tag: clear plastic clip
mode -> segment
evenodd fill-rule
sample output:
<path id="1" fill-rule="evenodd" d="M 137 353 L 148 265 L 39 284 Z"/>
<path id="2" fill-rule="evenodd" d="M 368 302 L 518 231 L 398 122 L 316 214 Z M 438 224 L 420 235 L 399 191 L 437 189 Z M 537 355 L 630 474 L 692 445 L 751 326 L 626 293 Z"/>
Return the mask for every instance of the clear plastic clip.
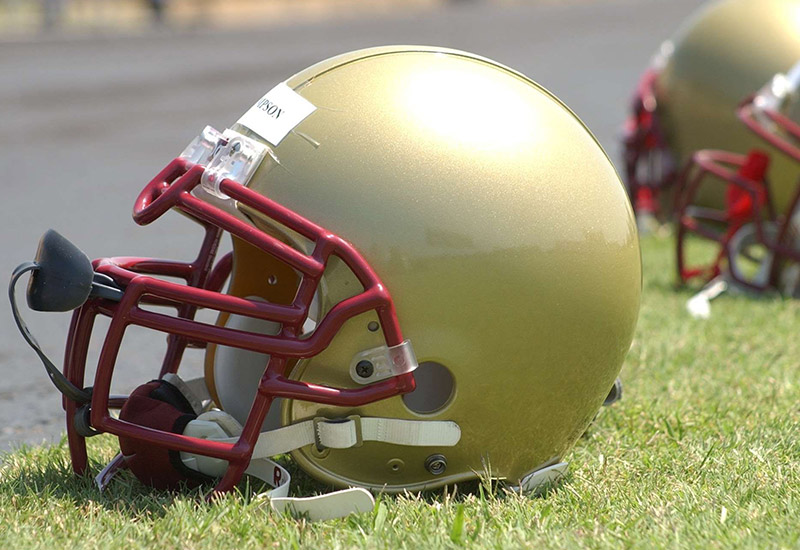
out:
<path id="1" fill-rule="evenodd" d="M 756 110 L 755 115 L 763 125 L 767 126 L 774 131 L 774 125 L 770 119 L 763 114 L 763 111 L 770 110 L 780 112 L 785 111 L 788 103 L 798 100 L 798 92 L 800 88 L 800 62 L 792 67 L 786 74 L 780 73 L 775 75 L 756 95 L 754 99 L 753 104 Z"/>
<path id="2" fill-rule="evenodd" d="M 193 139 L 190 143 L 179 156 L 195 164 L 206 166 L 210 160 L 219 143 L 223 138 L 222 134 L 211 126 L 206 126 L 203 130 L 200 135 Z"/>
<path id="3" fill-rule="evenodd" d="M 350 370 L 351 378 L 356 382 L 363 385 L 369 384 L 398 375 L 414 371 L 419 366 L 412 345 L 408 339 L 403 342 L 395 346 L 383 346 L 366 350 L 355 355 L 350 364 Z"/>
<path id="4" fill-rule="evenodd" d="M 222 133 L 207 125 L 201 134 L 190 143 L 180 156 L 195 164 L 207 167 L 201 179 L 202 188 L 207 192 L 221 199 L 230 198 L 220 190 L 220 184 L 225 178 L 245 186 L 266 155 L 268 150 L 267 146 L 255 140 L 229 129 Z"/>

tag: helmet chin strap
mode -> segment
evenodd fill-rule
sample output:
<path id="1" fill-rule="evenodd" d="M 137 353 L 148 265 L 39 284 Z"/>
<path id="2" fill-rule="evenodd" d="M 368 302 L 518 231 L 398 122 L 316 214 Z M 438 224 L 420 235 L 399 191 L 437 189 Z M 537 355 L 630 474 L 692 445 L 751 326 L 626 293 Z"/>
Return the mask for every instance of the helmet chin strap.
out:
<path id="1" fill-rule="evenodd" d="M 255 497 L 267 500 L 271 508 L 280 513 L 288 513 L 294 517 L 304 517 L 312 521 L 321 521 L 369 511 L 374 508 L 374 497 L 364 488 L 351 488 L 311 497 L 301 498 L 288 496 L 291 480 L 289 472 L 277 463 L 265 457 L 258 458 L 253 456 L 245 473 L 261 480 L 274 488 Z M 218 441 L 237 440 L 242 430 L 241 425 L 232 417 L 223 411 L 211 410 L 200 415 L 197 419 L 190 422 L 184 431 L 184 435 Z M 218 477 L 224 474 L 227 465 L 227 461 L 188 453 L 181 453 L 181 459 L 184 465 L 207 475 Z"/>
<path id="2" fill-rule="evenodd" d="M 722 276 L 718 276 L 710 281 L 696 294 L 689 299 L 686 303 L 686 308 L 688 312 L 693 318 L 700 319 L 709 319 L 711 315 L 711 307 L 710 302 L 729 290 L 729 283 L 726 277 Z"/>
<path id="3" fill-rule="evenodd" d="M 246 473 L 263 481 L 274 488 L 257 496 L 268 500 L 272 509 L 316 521 L 342 517 L 371 510 L 374 506 L 374 497 L 364 488 L 352 488 L 312 497 L 300 498 L 288 496 L 291 477 L 288 471 L 269 458 L 312 444 L 322 448 L 344 449 L 359 446 L 365 441 L 375 441 L 410 446 L 453 446 L 460 440 L 461 432 L 457 424 L 449 421 L 417 421 L 388 418 L 370 418 L 355 415 L 342 419 L 331 419 L 320 417 L 261 433 L 255 445 Z M 181 434 L 195 438 L 233 444 L 237 442 L 242 432 L 242 426 L 232 415 L 217 409 L 202 411 L 211 403 L 203 378 L 183 382 L 176 374 L 168 373 L 161 379 L 180 392 L 198 416 L 186 424 Z M 221 477 L 229 466 L 226 460 L 181 451 L 180 460 L 187 468 L 211 477 Z M 125 467 L 126 457 L 120 454 L 100 472 L 95 481 L 101 491 L 107 486 L 117 471 Z"/>
<path id="4" fill-rule="evenodd" d="M 249 466 L 245 472 L 271 485 L 273 489 L 258 496 L 269 499 L 271 508 L 280 512 L 288 511 L 293 516 L 304 516 L 313 521 L 331 519 L 372 510 L 374 506 L 374 497 L 364 488 L 351 488 L 308 498 L 288 497 L 291 475 L 281 466 L 268 458 L 313 444 L 321 448 L 343 449 L 359 446 L 365 441 L 376 441 L 409 446 L 453 446 L 460 440 L 461 432 L 457 424 L 449 421 L 415 421 L 387 418 L 370 418 L 354 415 L 343 419 L 317 418 L 261 433 L 254 449 Z M 183 433 L 188 436 L 235 444 L 243 430 L 239 422 L 226 412 L 219 410 L 209 410 L 188 423 Z M 188 453 L 181 453 L 181 461 L 188 467 L 207 475 L 218 477 L 224 474 L 228 464 L 224 460 Z"/>
<path id="5" fill-rule="evenodd" d="M 321 417 L 261 433 L 253 451 L 249 466 L 244 472 L 268 484 L 273 489 L 256 495 L 256 499 L 264 499 L 274 511 L 313 521 L 322 521 L 370 511 L 374 508 L 374 498 L 367 489 L 355 487 L 315 496 L 302 498 L 288 496 L 291 480 L 289 472 L 268 457 L 285 453 L 312 444 L 322 448 L 349 448 L 359 446 L 365 441 L 375 441 L 410 446 L 454 446 L 460 440 L 461 430 L 454 421 L 414 421 L 390 418 L 361 417 L 353 415 L 344 419 L 329 419 Z M 242 426 L 234 417 L 219 409 L 212 409 L 201 413 L 184 428 L 183 435 L 202 439 L 235 444 L 242 432 Z M 525 494 L 539 494 L 561 481 L 569 466 L 566 462 L 551 463 L 526 474 L 512 490 Z M 196 411 L 210 403 L 203 377 L 183 382 L 176 374 L 169 373 L 162 378 L 180 391 Z M 228 466 L 227 461 L 203 455 L 181 452 L 180 460 L 186 467 L 211 477 L 222 477 Z M 108 485 L 115 474 L 125 467 L 125 458 L 120 452 L 94 479 L 101 492 Z"/>
<path id="6" fill-rule="evenodd" d="M 288 497 L 291 480 L 290 472 L 269 458 L 313 443 L 322 448 L 348 448 L 359 446 L 365 441 L 377 441 L 410 446 L 453 446 L 459 441 L 461 433 L 457 423 L 448 421 L 412 421 L 388 418 L 361 417 L 355 415 L 342 419 L 317 418 L 261 433 L 245 473 L 262 481 L 273 488 L 255 496 L 268 502 L 271 510 L 312 521 L 322 521 L 370 511 L 374 508 L 374 497 L 367 489 L 355 487 L 306 498 Z M 213 409 L 202 413 L 186 425 L 182 435 L 219 442 L 235 443 L 241 434 L 242 427 L 237 420 L 224 411 Z M 529 473 L 521 479 L 519 485 L 509 487 L 514 491 L 524 494 L 540 494 L 559 482 L 566 473 L 569 465 L 565 462 L 551 463 Z M 211 477 L 222 477 L 228 466 L 227 461 L 203 455 L 181 452 L 180 460 L 186 467 Z M 164 376 L 163 380 L 176 387 L 192 405 L 209 403 L 203 378 L 183 382 L 177 375 L 171 373 Z M 120 452 L 94 479 L 101 492 L 108 485 L 115 474 L 125 467 L 125 458 Z"/>
<path id="7" fill-rule="evenodd" d="M 288 496 L 291 481 L 291 477 L 287 470 L 272 460 L 264 458 L 252 460 L 245 473 L 257 478 L 274 488 L 255 496 L 256 500 L 263 500 L 268 502 L 271 509 L 279 513 L 287 513 L 293 517 L 305 518 L 311 521 L 323 521 L 371 511 L 374 507 L 374 498 L 370 492 L 362 488 L 351 488 L 316 496 L 301 498 Z M 95 477 L 95 483 L 102 492 L 106 488 L 118 471 L 125 468 L 125 457 L 120 453 Z M 184 464 L 193 468 L 191 460 L 185 460 Z"/>

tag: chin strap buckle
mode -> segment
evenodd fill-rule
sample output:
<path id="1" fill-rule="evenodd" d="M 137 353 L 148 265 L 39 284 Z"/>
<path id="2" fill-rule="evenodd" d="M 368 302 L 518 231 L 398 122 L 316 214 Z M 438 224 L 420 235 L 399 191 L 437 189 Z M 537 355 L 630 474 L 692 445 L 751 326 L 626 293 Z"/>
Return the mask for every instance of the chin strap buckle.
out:
<path id="1" fill-rule="evenodd" d="M 322 417 L 317 417 L 313 419 L 313 425 L 314 443 L 316 447 L 320 451 L 327 448 L 344 448 L 361 447 L 363 444 L 363 434 L 361 421 L 361 417 L 357 415 L 351 415 L 346 418 L 333 420 Z"/>

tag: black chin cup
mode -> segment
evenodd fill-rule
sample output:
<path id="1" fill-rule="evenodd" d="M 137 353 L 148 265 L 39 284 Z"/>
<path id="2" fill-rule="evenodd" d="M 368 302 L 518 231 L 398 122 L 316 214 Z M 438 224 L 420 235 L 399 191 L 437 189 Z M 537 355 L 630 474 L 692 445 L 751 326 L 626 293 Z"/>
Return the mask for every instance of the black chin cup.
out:
<path id="1" fill-rule="evenodd" d="M 40 241 L 35 261 L 21 264 L 13 271 L 9 286 L 9 298 L 14 319 L 23 337 L 39 357 L 46 369 L 51 380 L 60 392 L 70 399 L 78 403 L 88 403 L 91 399 L 91 389 L 80 389 L 67 380 L 61 371 L 46 356 L 21 317 L 16 303 L 15 288 L 17 281 L 27 272 L 31 273 L 27 291 L 27 301 L 30 308 L 38 311 L 61 312 L 73 310 L 83 305 L 90 296 L 94 296 L 119 301 L 123 295 L 123 291 L 109 277 L 94 272 L 91 262 L 85 254 L 69 241 L 51 228 L 45 234 Z"/>
<path id="2" fill-rule="evenodd" d="M 91 293 L 94 272 L 90 260 L 80 249 L 54 230 L 49 229 L 40 240 L 34 262 L 37 266 L 31 275 L 27 289 L 27 303 L 30 308 L 37 311 L 60 312 L 70 311 L 83 305 Z"/>

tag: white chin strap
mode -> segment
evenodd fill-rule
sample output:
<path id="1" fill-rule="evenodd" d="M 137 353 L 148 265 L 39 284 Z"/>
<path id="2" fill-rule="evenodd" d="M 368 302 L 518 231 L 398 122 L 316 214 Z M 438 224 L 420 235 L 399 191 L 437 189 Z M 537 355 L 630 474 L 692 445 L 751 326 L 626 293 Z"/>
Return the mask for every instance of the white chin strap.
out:
<path id="1" fill-rule="evenodd" d="M 411 446 L 453 446 L 460 440 L 460 429 L 456 423 L 447 421 L 411 421 L 396 419 L 352 416 L 345 419 L 332 420 L 317 418 L 261 433 L 255 447 L 248 467 L 245 472 L 271 485 L 273 489 L 257 496 L 269 499 L 270 507 L 279 512 L 289 511 L 293 516 L 303 516 L 313 521 L 324 520 L 372 510 L 375 503 L 370 492 L 362 488 L 351 488 L 309 498 L 288 497 L 291 475 L 282 467 L 268 458 L 312 444 L 322 448 L 344 449 L 360 446 L 365 440 Z M 187 436 L 233 444 L 238 441 L 243 428 L 231 415 L 220 410 L 209 410 L 188 423 L 183 433 Z M 229 465 L 226 460 L 181 452 L 181 460 L 187 467 L 213 477 L 222 476 Z"/>
<path id="2" fill-rule="evenodd" d="M 361 446 L 366 440 L 408 446 L 455 446 L 461 438 L 461 430 L 454 421 L 416 421 L 387 418 L 362 417 L 354 415 L 346 418 L 330 419 L 320 417 L 261 433 L 254 449 L 246 474 L 256 477 L 273 488 L 255 497 L 269 501 L 270 507 L 278 513 L 288 513 L 295 517 L 304 517 L 312 521 L 322 521 L 370 511 L 374 508 L 374 497 L 364 488 L 351 488 L 306 498 L 288 497 L 291 477 L 288 471 L 268 457 L 285 453 L 313 444 L 320 448 L 344 449 Z M 198 416 L 187 424 L 182 435 L 227 443 L 236 443 L 242 432 L 242 425 L 226 412 L 214 409 L 202 412 L 211 403 L 202 378 L 183 382 L 177 375 L 167 374 L 163 379 L 176 387 L 184 394 Z M 534 471 L 524 477 L 518 486 L 511 488 L 522 493 L 539 493 L 557 483 L 567 471 L 567 463 L 561 462 Z M 197 454 L 180 452 L 181 461 L 189 468 L 212 477 L 221 477 L 229 466 L 227 461 Z M 94 479 L 102 492 L 118 470 L 124 467 L 124 458 L 120 453 Z"/>
<path id="3" fill-rule="evenodd" d="M 295 517 L 305 517 L 312 521 L 319 521 L 341 517 L 354 513 L 368 512 L 374 508 L 374 499 L 368 491 L 362 488 L 352 488 L 312 497 L 304 498 L 288 497 L 291 477 L 287 470 L 265 456 L 256 456 L 259 449 L 258 444 L 245 473 L 261 480 L 274 488 L 263 493 L 256 495 L 256 499 L 264 499 L 268 501 L 271 508 L 280 513 L 288 512 Z M 223 411 L 213 410 L 201 414 L 196 420 L 190 421 L 182 434 L 203 439 L 233 443 L 237 441 L 242 429 L 241 425 L 232 417 Z M 219 477 L 223 475 L 228 465 L 227 461 L 200 455 L 181 452 L 180 456 L 182 461 L 187 467 L 213 477 Z M 272 432 L 264 432 L 259 439 L 259 445 L 268 435 Z"/>
<path id="4" fill-rule="evenodd" d="M 722 276 L 718 276 L 705 285 L 701 290 L 686 302 L 686 309 L 693 318 L 698 319 L 709 319 L 711 315 L 711 306 L 710 302 L 724 293 L 728 290 L 729 284 L 726 278 Z"/>
<path id="5" fill-rule="evenodd" d="M 697 319 L 709 319 L 711 315 L 711 301 L 726 292 L 746 292 L 747 290 L 736 283 L 730 274 L 726 272 L 709 281 L 700 291 L 687 301 L 686 308 L 690 315 Z M 778 290 L 789 297 L 800 294 L 800 265 L 793 264 L 781 270 Z M 750 223 L 741 227 L 733 236 L 727 245 L 730 249 L 737 252 L 745 249 L 747 245 L 753 242 L 757 242 L 757 232 L 755 224 Z M 768 251 L 760 262 L 757 272 L 748 278 L 754 285 L 765 286 L 769 280 L 773 265 L 774 255 L 772 251 Z M 763 226 L 768 238 L 773 240 L 777 238 L 778 230 L 777 226 L 771 222 Z M 800 210 L 793 217 L 790 223 L 794 232 L 800 231 Z M 741 272 L 738 264 L 734 262 L 728 269 L 743 279 L 747 278 Z M 800 68 L 800 63 L 795 67 Z"/>

